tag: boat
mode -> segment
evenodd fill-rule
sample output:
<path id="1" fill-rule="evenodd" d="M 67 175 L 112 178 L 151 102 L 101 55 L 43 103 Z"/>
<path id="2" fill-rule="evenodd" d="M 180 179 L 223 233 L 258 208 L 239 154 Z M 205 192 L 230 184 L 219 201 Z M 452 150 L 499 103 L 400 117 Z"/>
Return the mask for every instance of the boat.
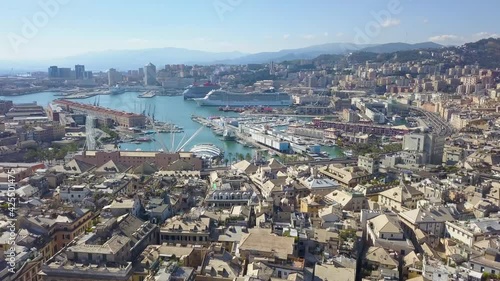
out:
<path id="1" fill-rule="evenodd" d="M 152 139 L 143 137 L 144 138 L 139 138 L 135 140 L 138 142 L 152 142 Z"/>
<path id="2" fill-rule="evenodd" d="M 227 106 L 225 107 L 219 107 L 219 111 L 228 112 L 232 112 L 241 113 L 245 111 L 245 108 L 239 107 L 234 108 Z"/>
<path id="3" fill-rule="evenodd" d="M 260 92 L 238 93 L 221 90 L 212 90 L 204 98 L 194 98 L 198 105 L 203 106 L 235 107 L 256 106 L 290 106 L 292 103 L 291 97 L 288 93 L 275 91 L 273 88 L 268 90 Z"/>
<path id="4" fill-rule="evenodd" d="M 354 156 L 353 155 L 353 151 L 351 150 L 347 150 L 343 152 L 345 156 L 350 157 Z"/>
<path id="5" fill-rule="evenodd" d="M 198 144 L 193 147 L 190 151 L 191 152 L 196 156 L 206 159 L 222 158 L 224 154 L 222 150 L 216 146 L 212 144 Z"/>
<path id="6" fill-rule="evenodd" d="M 225 129 L 223 133 L 223 140 L 226 141 L 232 141 L 236 140 L 236 136 L 234 132 L 228 129 Z"/>
<path id="7" fill-rule="evenodd" d="M 209 80 L 209 82 L 199 85 L 194 84 L 187 87 L 183 93 L 182 93 L 184 97 L 184 100 L 188 100 L 196 98 L 202 98 L 206 96 L 210 91 L 221 88 L 218 84 L 211 83 Z"/>
<path id="8" fill-rule="evenodd" d="M 121 94 L 125 92 L 125 90 L 121 88 L 117 85 L 118 86 L 112 87 L 110 88 L 109 91 L 111 95 L 116 95 Z"/>
<path id="9" fill-rule="evenodd" d="M 154 91 L 148 91 L 138 96 L 140 98 L 150 98 L 155 97 L 157 93 Z"/>

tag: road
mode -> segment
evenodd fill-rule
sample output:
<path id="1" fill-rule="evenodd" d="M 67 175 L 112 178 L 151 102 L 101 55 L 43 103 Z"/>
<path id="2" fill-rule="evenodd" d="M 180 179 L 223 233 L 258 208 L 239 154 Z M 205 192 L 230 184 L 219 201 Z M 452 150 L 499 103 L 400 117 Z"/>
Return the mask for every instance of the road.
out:
<path id="1" fill-rule="evenodd" d="M 436 113 L 426 111 L 420 108 L 412 107 L 411 106 L 411 110 L 415 111 L 422 115 L 426 117 L 425 122 L 431 126 L 432 126 L 432 131 L 440 136 L 442 136 L 447 137 L 452 135 L 454 131 L 453 127 L 449 123 L 444 120 Z"/>

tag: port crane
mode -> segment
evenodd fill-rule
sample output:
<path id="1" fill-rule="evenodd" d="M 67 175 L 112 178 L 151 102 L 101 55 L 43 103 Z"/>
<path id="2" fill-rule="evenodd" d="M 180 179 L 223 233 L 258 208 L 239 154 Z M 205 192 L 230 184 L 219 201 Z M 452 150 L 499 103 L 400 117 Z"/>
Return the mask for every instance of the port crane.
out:
<path id="1" fill-rule="evenodd" d="M 183 136 L 180 141 L 176 146 L 175 140 L 175 136 L 176 134 L 172 132 L 171 135 L 172 135 L 171 140 L 171 145 L 168 149 L 166 145 L 163 141 L 159 136 L 157 139 L 160 144 L 163 151 L 168 152 L 179 152 L 196 137 L 203 129 L 203 127 L 199 127 L 184 143 L 184 139 L 186 138 L 186 133 L 183 134 Z M 148 116 L 145 115 L 151 125 L 153 130 L 156 134 L 158 136 L 159 134 L 159 130 L 156 126 L 154 118 L 155 112 L 155 106 L 152 113 L 152 116 L 146 115 Z"/>

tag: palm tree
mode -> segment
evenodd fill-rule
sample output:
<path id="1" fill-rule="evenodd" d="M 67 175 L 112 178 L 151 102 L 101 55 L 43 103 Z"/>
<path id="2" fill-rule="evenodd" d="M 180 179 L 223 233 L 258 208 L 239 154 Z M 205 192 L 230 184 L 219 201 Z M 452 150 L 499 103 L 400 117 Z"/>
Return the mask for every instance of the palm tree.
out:
<path id="1" fill-rule="evenodd" d="M 228 155 L 229 160 L 229 164 L 232 164 L 233 157 L 232 159 L 233 156 L 233 153 L 231 152 L 229 152 Z"/>
<path id="2" fill-rule="evenodd" d="M 245 159 L 244 155 L 242 153 L 238 153 L 237 156 L 238 160 L 241 161 Z"/>

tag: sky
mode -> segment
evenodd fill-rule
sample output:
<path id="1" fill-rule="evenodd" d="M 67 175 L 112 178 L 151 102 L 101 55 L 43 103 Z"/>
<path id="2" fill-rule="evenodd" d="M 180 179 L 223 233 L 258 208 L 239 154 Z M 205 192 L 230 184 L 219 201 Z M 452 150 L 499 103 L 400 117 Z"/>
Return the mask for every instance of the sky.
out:
<path id="1" fill-rule="evenodd" d="M 500 8 L 500 1 L 494 0 L 473 1 L 439 0 L 363 0 L 351 1 L 327 0 L 110 0 L 0 0 L 0 60 L 33 60 L 57 58 L 90 52 L 108 50 L 174 47 L 216 52 L 238 51 L 245 53 L 253 53 L 303 47 L 325 43 L 346 42 L 374 44 L 393 42 L 403 42 L 412 43 L 430 41 L 446 45 L 454 45 L 489 37 L 498 37 L 500 30 L 498 23 L 498 12 Z"/>

